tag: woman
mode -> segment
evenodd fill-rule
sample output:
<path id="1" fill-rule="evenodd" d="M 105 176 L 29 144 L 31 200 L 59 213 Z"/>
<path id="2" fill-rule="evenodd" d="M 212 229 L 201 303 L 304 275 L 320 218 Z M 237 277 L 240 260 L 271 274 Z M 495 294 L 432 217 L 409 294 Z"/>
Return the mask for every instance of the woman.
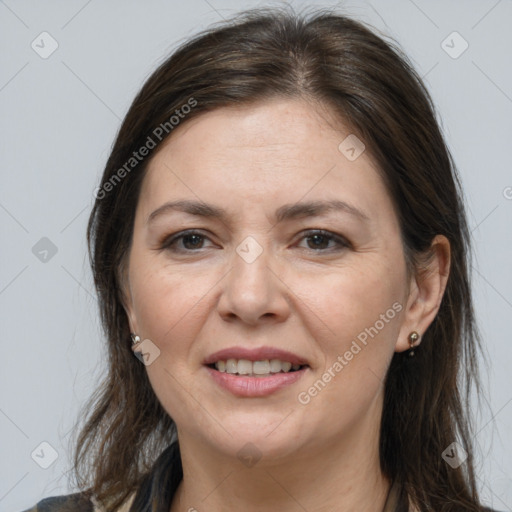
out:
<path id="1" fill-rule="evenodd" d="M 41 501 L 36 510 L 177 511 L 263 510 L 274 511 L 482 511 L 475 484 L 467 399 L 476 368 L 477 337 L 468 276 L 469 236 L 456 172 L 437 123 L 429 94 L 401 51 L 352 19 L 324 11 L 304 17 L 285 10 L 253 10 L 199 35 L 179 48 L 145 83 L 126 116 L 105 169 L 88 226 L 91 262 L 109 348 L 109 373 L 91 403 L 92 411 L 78 439 L 75 460 L 80 493 Z"/>

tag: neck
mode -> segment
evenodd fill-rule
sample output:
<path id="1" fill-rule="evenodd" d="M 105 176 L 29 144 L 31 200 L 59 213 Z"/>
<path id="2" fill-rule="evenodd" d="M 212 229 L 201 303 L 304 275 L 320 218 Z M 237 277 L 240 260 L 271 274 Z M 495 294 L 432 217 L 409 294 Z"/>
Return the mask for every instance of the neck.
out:
<path id="1" fill-rule="evenodd" d="M 183 479 L 174 497 L 170 512 L 192 512 L 202 510 L 217 512 L 229 510 L 288 512 L 303 510 L 310 512 L 358 512 L 362 510 L 383 511 L 390 487 L 390 481 L 381 473 L 378 446 L 378 432 L 373 432 L 369 431 L 359 432 L 328 444 L 304 446 L 297 452 L 283 459 L 267 461 L 263 458 L 251 467 L 246 467 L 237 460 L 233 460 L 209 445 L 197 445 L 197 438 L 191 439 L 186 436 L 179 436 L 183 468 Z"/>

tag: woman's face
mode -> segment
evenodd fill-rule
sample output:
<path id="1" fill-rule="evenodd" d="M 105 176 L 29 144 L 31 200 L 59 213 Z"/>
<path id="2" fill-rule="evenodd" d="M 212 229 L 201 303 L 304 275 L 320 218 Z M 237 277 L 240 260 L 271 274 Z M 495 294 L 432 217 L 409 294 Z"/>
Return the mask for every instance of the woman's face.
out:
<path id="1" fill-rule="evenodd" d="M 377 435 L 385 374 L 395 350 L 407 349 L 407 304 L 409 287 L 398 221 L 387 191 L 368 154 L 349 137 L 351 131 L 326 121 L 325 113 L 300 100 L 277 100 L 241 108 L 222 108 L 196 117 L 179 128 L 150 162 L 137 207 L 127 278 L 129 326 L 150 346 L 146 369 L 152 386 L 163 407 L 176 422 L 179 433 L 233 457 L 249 442 L 264 456 L 282 457 L 298 450 L 318 452 L 337 443 L 354 442 L 363 432 Z M 247 367 L 247 361 L 227 363 L 230 368 L 242 371 L 282 371 L 275 377 L 225 375 L 204 364 L 213 353 L 230 348 L 258 349 L 263 347 L 288 351 L 307 364 L 286 386 L 283 370 L 271 352 L 251 358 L 270 361 Z M 177 201 L 199 203 L 223 212 L 224 217 L 188 212 L 164 204 Z M 338 201 L 338 209 L 296 209 L 304 203 Z M 172 241 L 172 235 L 191 229 L 195 233 Z M 218 377 L 225 377 L 231 384 L 224 388 Z"/>

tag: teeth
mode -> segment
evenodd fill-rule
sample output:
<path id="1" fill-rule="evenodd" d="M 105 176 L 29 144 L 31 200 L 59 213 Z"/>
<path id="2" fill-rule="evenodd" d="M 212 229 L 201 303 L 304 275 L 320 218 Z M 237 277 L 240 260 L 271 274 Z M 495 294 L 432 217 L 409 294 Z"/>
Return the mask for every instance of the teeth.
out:
<path id="1" fill-rule="evenodd" d="M 249 374 L 252 373 L 253 367 L 253 366 L 252 362 L 247 360 L 242 359 L 238 361 L 237 369 L 237 373 L 243 375 Z"/>
<path id="2" fill-rule="evenodd" d="M 258 375 L 262 375 L 270 373 L 270 364 L 269 360 L 266 360 L 262 361 L 256 361 L 252 363 L 252 370 L 254 374 Z M 239 365 L 240 367 L 240 363 L 239 361 Z"/>
<path id="3" fill-rule="evenodd" d="M 238 371 L 238 362 L 234 359 L 228 359 L 226 362 L 226 367 L 225 371 L 228 373 L 237 373 Z"/>
<path id="4" fill-rule="evenodd" d="M 277 373 L 281 371 L 282 367 L 282 365 L 281 361 L 276 359 L 271 359 L 269 365 L 269 371 L 273 373 Z"/>
<path id="5" fill-rule="evenodd" d="M 229 359 L 226 361 L 219 361 L 215 363 L 215 367 L 218 371 L 233 374 L 257 376 L 266 376 L 275 373 L 283 372 L 285 373 L 290 371 L 291 369 L 296 370 L 300 369 L 301 366 L 297 364 L 293 364 L 287 361 L 283 361 L 276 359 L 256 361 L 254 362 L 244 359 L 237 360 L 235 359 Z"/>

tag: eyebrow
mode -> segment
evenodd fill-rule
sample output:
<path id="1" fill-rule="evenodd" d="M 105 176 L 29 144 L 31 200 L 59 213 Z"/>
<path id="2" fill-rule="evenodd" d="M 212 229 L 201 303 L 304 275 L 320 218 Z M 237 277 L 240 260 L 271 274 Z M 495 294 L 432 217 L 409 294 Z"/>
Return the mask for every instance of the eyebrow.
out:
<path id="1" fill-rule="evenodd" d="M 321 200 L 286 204 L 278 208 L 275 213 L 276 224 L 291 219 L 319 216 L 323 214 L 335 211 L 341 211 L 349 214 L 361 220 L 368 221 L 370 217 L 361 210 L 352 205 L 341 200 L 334 199 L 332 200 Z M 193 200 L 187 200 L 183 199 L 165 203 L 150 214 L 147 220 L 148 224 L 161 215 L 175 211 L 180 211 L 191 215 L 208 218 L 218 219 L 228 225 L 228 212 L 224 209 L 220 207 L 202 202 Z"/>

